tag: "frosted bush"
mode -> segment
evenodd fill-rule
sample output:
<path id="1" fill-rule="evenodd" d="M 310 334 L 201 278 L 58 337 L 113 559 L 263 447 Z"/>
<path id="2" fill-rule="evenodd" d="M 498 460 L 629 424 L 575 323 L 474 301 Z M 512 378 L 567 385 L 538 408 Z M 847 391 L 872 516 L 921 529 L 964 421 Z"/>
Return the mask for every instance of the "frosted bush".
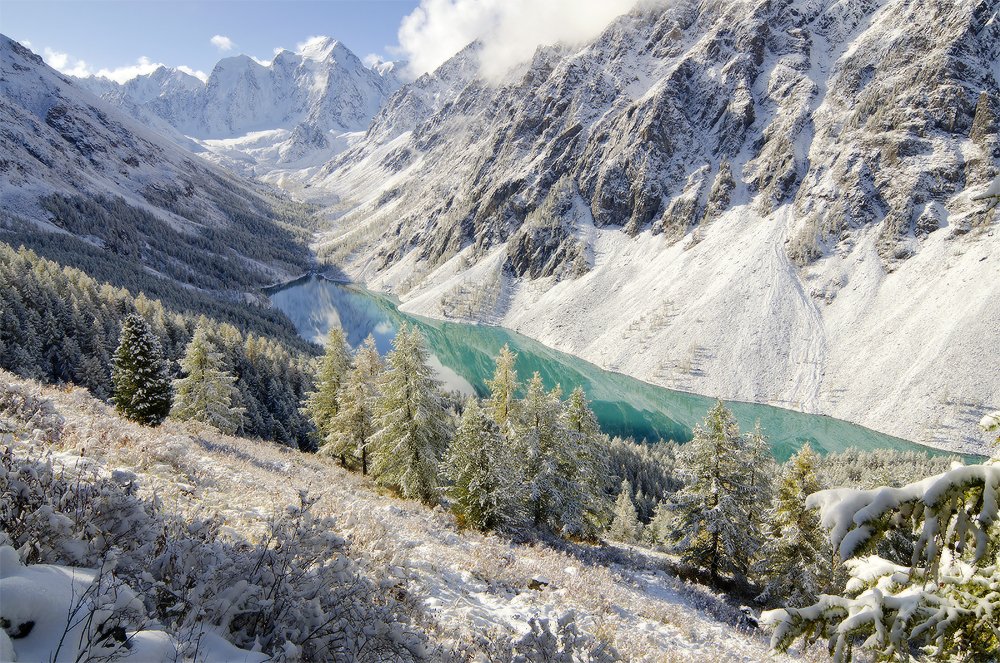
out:
<path id="1" fill-rule="evenodd" d="M 163 513 L 159 504 L 140 499 L 132 473 L 119 471 L 106 478 L 86 470 L 65 476 L 50 463 L 21 458 L 8 448 L 0 457 L 0 543 L 8 542 L 18 549 L 23 562 L 61 564 L 104 569 L 101 574 L 110 585 L 133 587 L 145 618 L 160 623 L 174 638 L 182 656 L 193 656 L 206 632 L 219 634 L 239 648 L 260 650 L 275 660 L 410 661 L 425 657 L 425 638 L 407 623 L 400 608 L 363 575 L 346 554 L 346 541 L 335 534 L 333 518 L 312 516 L 313 499 L 301 492 L 299 502 L 271 519 L 263 539 L 257 543 L 221 536 L 222 519 L 186 521 Z M 69 620 L 108 623 L 101 601 L 89 601 L 82 615 Z M 133 614 L 127 628 L 137 628 L 138 618 Z"/>
<path id="2" fill-rule="evenodd" d="M 17 385 L 0 382 L 0 417 L 8 420 L 8 428 L 30 432 L 37 438 L 51 442 L 58 442 L 64 422 L 63 417 L 56 412 L 50 401 Z"/>

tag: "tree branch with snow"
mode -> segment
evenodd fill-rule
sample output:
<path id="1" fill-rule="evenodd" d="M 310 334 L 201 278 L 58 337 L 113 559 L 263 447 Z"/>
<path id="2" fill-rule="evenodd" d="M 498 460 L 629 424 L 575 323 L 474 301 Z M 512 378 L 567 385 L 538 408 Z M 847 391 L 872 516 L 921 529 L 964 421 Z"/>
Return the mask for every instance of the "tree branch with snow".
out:
<path id="1" fill-rule="evenodd" d="M 950 471 L 898 488 L 883 487 L 872 490 L 836 489 L 820 491 L 807 498 L 807 506 L 820 509 L 821 522 L 830 532 L 831 542 L 847 565 L 851 576 L 844 596 L 823 595 L 811 607 L 778 609 L 764 613 L 761 620 L 773 629 L 772 646 L 784 652 L 800 638 L 809 643 L 825 638 L 836 661 L 851 661 L 855 646 L 873 650 L 880 657 L 907 660 L 915 647 L 938 660 L 992 660 L 1000 651 L 1000 630 L 995 619 L 1000 610 L 1000 533 L 998 526 L 998 499 L 1000 495 L 1000 462 L 993 460 L 978 466 L 955 466 Z M 894 530 L 905 530 L 913 535 L 912 555 L 908 566 L 871 554 L 879 539 Z M 997 427 L 1000 419 L 992 414 L 983 420 L 983 428 Z"/>

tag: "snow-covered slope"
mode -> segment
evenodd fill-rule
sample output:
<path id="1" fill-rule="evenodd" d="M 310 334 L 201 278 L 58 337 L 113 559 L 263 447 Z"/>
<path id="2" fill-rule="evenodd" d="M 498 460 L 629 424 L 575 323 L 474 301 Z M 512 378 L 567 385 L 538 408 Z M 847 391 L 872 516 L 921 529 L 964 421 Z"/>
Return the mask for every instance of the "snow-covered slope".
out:
<path id="1" fill-rule="evenodd" d="M 119 85 L 103 79 L 83 79 L 84 84 L 110 102 L 118 104 L 137 117 L 157 116 L 183 135 L 199 140 L 218 161 L 246 172 L 276 178 L 320 165 L 345 146 L 352 133 L 366 130 L 371 119 L 400 84 L 395 63 L 380 63 L 370 68 L 340 42 L 327 37 L 315 37 L 303 44 L 299 52 L 281 50 L 266 64 L 243 54 L 219 60 L 205 83 L 178 70 L 162 68 Z"/>
<path id="2" fill-rule="evenodd" d="M 136 259 L 151 269 L 169 268 L 174 274 L 225 268 L 247 275 L 248 281 L 271 281 L 301 270 L 307 261 L 305 247 L 295 248 L 297 240 L 276 222 L 289 220 L 282 208 L 291 205 L 275 193 L 206 162 L 124 114 L 45 65 L 38 55 L 0 34 L 0 194 L 3 198 L 0 235 L 44 232 L 74 236 L 120 260 Z M 200 281 L 176 276 L 187 285 Z"/>
<path id="3" fill-rule="evenodd" d="M 736 606 L 702 586 L 683 581 L 664 570 L 667 560 L 656 553 L 565 543 L 560 551 L 542 543 L 517 545 L 501 537 L 460 529 L 453 514 L 381 494 L 370 480 L 340 468 L 332 459 L 260 441 L 224 436 L 211 428 L 169 420 L 155 429 L 127 422 L 81 389 L 42 388 L 0 370 L 0 386 L 44 399 L 60 424 L 56 443 L 50 443 L 37 431 L 1 436 L 14 463 L 49 460 L 58 475 L 87 485 L 99 479 L 119 478 L 142 499 L 156 499 L 165 518 L 224 523 L 219 537 L 240 551 L 250 549 L 249 541 L 268 541 L 269 526 L 287 506 L 315 500 L 308 519 L 318 527 L 324 518 L 333 518 L 324 549 L 308 548 L 310 560 L 336 561 L 342 575 L 357 573 L 357 588 L 344 598 L 360 603 L 368 598 L 364 582 L 375 588 L 371 600 L 406 610 L 410 628 L 426 634 L 426 660 L 511 660 L 497 654 L 496 645 L 506 637 L 521 638 L 535 619 L 565 620 L 580 631 L 582 649 L 590 638 L 613 645 L 627 661 L 785 661 L 793 657 L 769 653 L 764 633 L 749 629 Z M 203 586 L 220 577 L 218 567 L 226 558 L 212 557 L 212 568 L 185 568 L 197 585 L 198 596 L 183 608 L 214 600 Z M 196 622 L 217 635 L 247 637 L 231 618 L 215 629 L 211 614 Z M 241 652 L 229 650 L 229 657 L 197 655 L 197 660 L 237 660 Z M 356 660 L 400 660 L 376 652 Z M 38 629 L 66 624 L 64 610 L 61 623 L 55 615 Z M 45 545 L 81 546 L 79 541 L 45 541 Z M 374 627 L 364 633 L 377 642 L 384 635 Z M 303 611 L 312 615 L 312 601 L 304 601 Z M 240 579 L 236 591 L 245 590 L 249 581 Z M 58 512 L 46 521 L 62 525 Z M 0 587 L 8 574 L 0 563 Z M 389 638 L 401 639 L 407 634 L 390 632 Z M 14 429 L 26 428 L 22 422 L 12 421 Z M 36 644 L 22 639 L 14 647 Z M 304 636 L 290 631 L 287 640 Z M 141 660 L 175 660 L 166 656 Z M 341 636 L 350 642 L 351 630 Z M 44 567 L 51 573 L 62 567 Z"/>
<path id="4" fill-rule="evenodd" d="M 320 251 L 372 285 L 398 292 L 411 312 L 441 316 L 453 298 L 500 279 L 505 296 L 479 315 L 601 364 L 659 383 L 723 397 L 762 401 L 829 414 L 934 445 L 980 450 L 985 440 L 975 424 L 988 406 L 1000 404 L 1000 367 L 983 362 L 1000 344 L 1000 278 L 996 217 L 971 200 L 997 175 L 1000 25 L 988 0 L 784 0 L 769 2 L 705 0 L 644 7 L 615 21 L 602 35 L 582 48 L 544 48 L 499 86 L 479 79 L 475 43 L 433 73 L 401 88 L 375 118 L 366 136 L 322 168 L 301 192 L 327 204 L 330 227 Z"/>

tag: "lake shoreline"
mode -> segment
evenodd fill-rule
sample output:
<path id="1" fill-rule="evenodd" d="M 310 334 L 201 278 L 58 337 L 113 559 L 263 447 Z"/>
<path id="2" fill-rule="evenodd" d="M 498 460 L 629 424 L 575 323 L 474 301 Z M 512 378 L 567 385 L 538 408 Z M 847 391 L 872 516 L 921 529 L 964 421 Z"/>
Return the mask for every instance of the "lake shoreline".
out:
<path id="1" fill-rule="evenodd" d="M 413 314 L 399 310 L 400 302 L 387 293 L 371 291 L 364 284 L 330 277 L 319 271 L 311 271 L 282 284 L 269 287 L 265 293 L 276 307 L 292 317 L 302 335 L 309 338 L 303 330 L 303 316 L 294 316 L 274 301 L 276 295 L 296 289 L 308 289 L 310 283 L 317 282 L 341 289 L 355 299 L 355 306 L 364 300 L 375 304 L 378 311 L 367 314 L 393 316 L 403 321 L 411 320 L 429 329 L 432 352 L 436 342 L 439 351 L 457 353 L 441 365 L 466 377 L 483 371 L 484 355 L 490 351 L 476 347 L 475 369 L 460 365 L 464 360 L 455 358 L 465 351 L 451 346 L 466 344 L 477 335 L 487 339 L 506 339 L 519 348 L 527 347 L 533 361 L 572 365 L 570 372 L 586 389 L 593 381 L 620 383 L 623 392 L 644 392 L 639 398 L 631 398 L 625 393 L 616 398 L 588 391 L 588 396 L 606 408 L 605 422 L 614 418 L 620 427 L 611 426 L 615 435 L 629 427 L 629 417 L 641 419 L 640 431 L 668 430 L 678 434 L 682 429 L 688 434 L 670 437 L 689 438 L 690 431 L 700 418 L 693 421 L 690 411 L 693 402 L 703 406 L 716 401 L 714 397 L 665 387 L 599 366 L 579 357 L 555 349 L 513 330 L 487 323 L 462 321 Z M 862 444 L 846 444 L 863 448 L 907 448 L 936 455 L 957 455 L 969 460 L 980 460 L 984 457 L 928 446 L 821 413 L 813 413 L 766 403 L 758 403 L 722 398 L 723 402 L 736 411 L 745 431 L 754 417 L 770 422 L 783 421 L 788 425 L 777 427 L 786 436 L 773 442 L 776 452 L 800 446 L 802 441 L 810 441 L 822 451 L 837 451 L 836 434 L 825 430 L 845 429 L 844 438 L 861 440 Z M 576 384 L 550 376 L 550 381 L 570 388 Z M 316 305 L 312 299 L 294 305 L 308 309 Z M 677 402 L 685 402 L 683 415 L 677 416 Z M 477 374 L 469 381 L 477 391 Z M 478 331 L 474 334 L 462 333 L 461 328 Z M 444 337 L 462 338 L 458 342 Z M 457 369 L 448 363 L 459 364 Z M 616 407 L 622 412 L 611 412 Z M 486 342 L 480 339 L 479 347 Z"/>

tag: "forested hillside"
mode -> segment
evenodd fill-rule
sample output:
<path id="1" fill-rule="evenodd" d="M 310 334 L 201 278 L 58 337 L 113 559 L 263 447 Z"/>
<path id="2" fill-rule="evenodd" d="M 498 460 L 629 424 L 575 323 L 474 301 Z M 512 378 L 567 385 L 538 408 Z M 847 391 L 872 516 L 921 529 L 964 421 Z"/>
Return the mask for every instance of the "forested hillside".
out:
<path id="1" fill-rule="evenodd" d="M 225 355 L 227 367 L 237 375 L 241 402 L 246 411 L 239 432 L 305 448 L 313 446 L 312 426 L 298 409 L 312 382 L 309 346 L 295 338 L 288 322 L 274 314 L 258 316 L 241 304 L 220 305 L 214 298 L 193 296 L 189 301 L 158 300 L 95 280 L 77 268 L 63 267 L 32 252 L 0 243 L 0 366 L 22 375 L 50 382 L 79 384 L 101 399 L 112 397 L 111 357 L 118 343 L 122 322 L 129 313 L 137 313 L 147 320 L 164 349 L 173 376 L 179 374 L 178 363 L 197 325 L 206 327 Z M 226 319 L 229 312 L 236 325 Z"/>

